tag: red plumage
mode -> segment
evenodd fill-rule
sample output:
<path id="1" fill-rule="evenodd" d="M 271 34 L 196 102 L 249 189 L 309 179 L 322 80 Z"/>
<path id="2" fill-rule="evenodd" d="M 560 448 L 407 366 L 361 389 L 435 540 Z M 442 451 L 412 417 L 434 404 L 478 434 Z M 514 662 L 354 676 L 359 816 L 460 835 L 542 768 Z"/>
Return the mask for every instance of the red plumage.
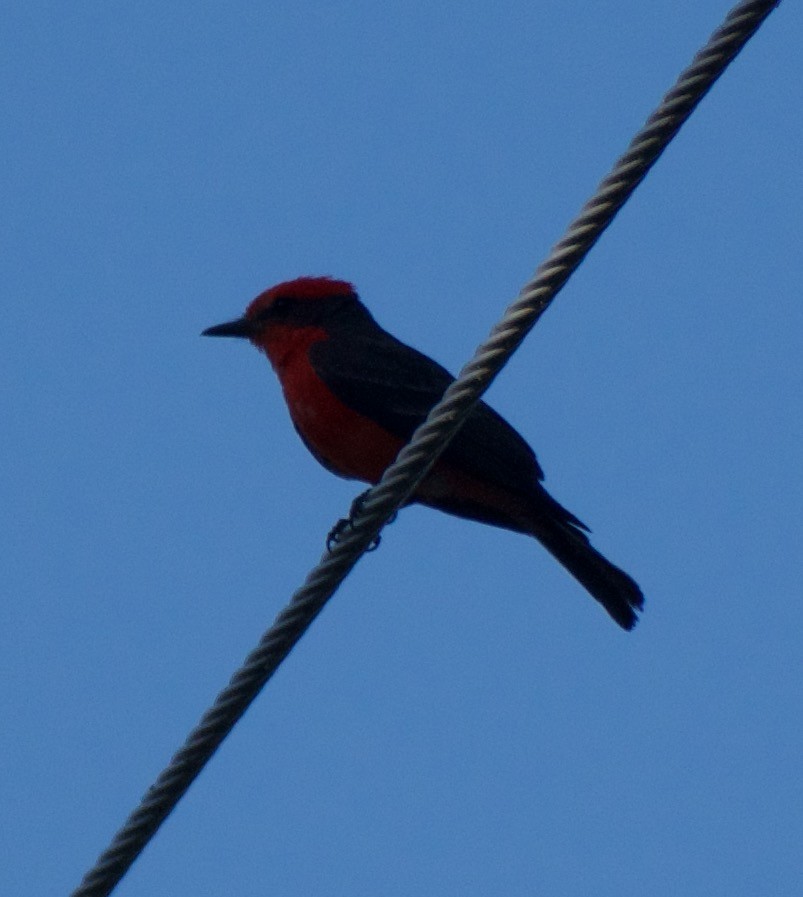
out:
<path id="1" fill-rule="evenodd" d="M 306 277 L 276 285 L 262 293 L 248 307 L 243 318 L 204 331 L 208 335 L 245 337 L 266 354 L 279 378 L 294 425 L 308 448 L 322 464 L 338 475 L 375 484 L 454 378 L 433 360 L 395 339 L 377 324 L 348 282 L 328 278 Z M 542 485 L 543 473 L 530 447 L 517 431 L 484 402 L 480 402 L 417 490 L 412 500 L 456 515 L 535 536 L 624 629 L 632 628 L 644 603 L 640 589 L 628 575 L 610 563 L 591 546 L 582 523 L 548 494 Z"/>

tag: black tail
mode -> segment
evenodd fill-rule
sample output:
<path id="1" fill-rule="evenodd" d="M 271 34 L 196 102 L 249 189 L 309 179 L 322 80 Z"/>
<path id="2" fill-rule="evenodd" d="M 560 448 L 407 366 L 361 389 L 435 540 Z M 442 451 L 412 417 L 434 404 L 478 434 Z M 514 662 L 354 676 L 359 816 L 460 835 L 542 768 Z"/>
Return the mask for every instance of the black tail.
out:
<path id="1" fill-rule="evenodd" d="M 569 515 L 571 522 L 550 516 L 540 518 L 533 527 L 533 534 L 544 546 L 593 597 L 601 604 L 615 621 L 626 630 L 633 629 L 638 619 L 636 612 L 642 610 L 644 599 L 640 588 L 632 578 L 611 563 L 592 547 L 587 537 L 573 522 L 574 518 Z"/>

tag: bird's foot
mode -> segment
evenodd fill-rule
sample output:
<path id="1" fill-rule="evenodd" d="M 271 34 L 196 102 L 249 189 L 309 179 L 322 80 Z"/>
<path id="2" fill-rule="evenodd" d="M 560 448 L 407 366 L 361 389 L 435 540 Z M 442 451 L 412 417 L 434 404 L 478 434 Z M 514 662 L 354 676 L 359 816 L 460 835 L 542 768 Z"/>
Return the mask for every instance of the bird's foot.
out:
<path id="1" fill-rule="evenodd" d="M 351 517 L 339 519 L 329 532 L 326 539 L 326 545 L 327 551 L 331 552 L 347 531 L 353 528 L 353 522 Z M 367 548 L 366 551 L 374 551 L 379 545 L 381 538 L 377 535 Z"/>
<path id="2" fill-rule="evenodd" d="M 364 504 L 370 490 L 366 490 L 355 498 L 351 505 L 348 517 L 340 519 L 330 531 L 327 537 L 326 544 L 327 550 L 331 552 L 333 548 L 347 531 L 353 528 L 353 524 L 354 518 L 362 512 Z M 381 542 L 381 536 L 377 534 L 365 550 L 368 552 L 376 550 L 379 546 Z M 398 513 L 394 512 L 387 522 L 389 524 L 395 521 Z"/>

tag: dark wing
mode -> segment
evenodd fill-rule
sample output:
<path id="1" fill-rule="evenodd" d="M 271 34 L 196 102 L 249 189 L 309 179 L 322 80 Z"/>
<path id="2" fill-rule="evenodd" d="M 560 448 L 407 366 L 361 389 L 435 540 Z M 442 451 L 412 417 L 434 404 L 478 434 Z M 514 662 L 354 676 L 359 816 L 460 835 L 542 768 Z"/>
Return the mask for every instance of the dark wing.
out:
<path id="1" fill-rule="evenodd" d="M 309 358 L 316 373 L 342 402 L 406 442 L 454 378 L 432 359 L 404 344 L 374 325 L 368 333 L 338 334 L 337 339 L 320 341 L 310 347 Z M 544 477 L 533 451 L 519 433 L 485 403 L 479 402 L 442 456 L 445 462 L 464 472 L 516 491 L 527 493 Z"/>

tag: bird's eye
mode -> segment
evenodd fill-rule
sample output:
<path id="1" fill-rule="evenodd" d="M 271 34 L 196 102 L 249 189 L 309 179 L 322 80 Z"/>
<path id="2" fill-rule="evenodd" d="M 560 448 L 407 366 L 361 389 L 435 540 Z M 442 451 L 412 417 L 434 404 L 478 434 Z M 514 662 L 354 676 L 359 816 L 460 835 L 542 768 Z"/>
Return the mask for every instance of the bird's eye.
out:
<path id="1" fill-rule="evenodd" d="M 254 319 L 260 321 L 265 321 L 272 320 L 278 317 L 285 317 L 290 310 L 292 302 L 286 297 L 278 297 L 261 308 L 254 315 Z"/>
<path id="2" fill-rule="evenodd" d="M 279 296 L 274 300 L 265 312 L 271 316 L 282 316 L 286 314 L 291 310 L 292 302 L 289 297 L 283 296 Z"/>

